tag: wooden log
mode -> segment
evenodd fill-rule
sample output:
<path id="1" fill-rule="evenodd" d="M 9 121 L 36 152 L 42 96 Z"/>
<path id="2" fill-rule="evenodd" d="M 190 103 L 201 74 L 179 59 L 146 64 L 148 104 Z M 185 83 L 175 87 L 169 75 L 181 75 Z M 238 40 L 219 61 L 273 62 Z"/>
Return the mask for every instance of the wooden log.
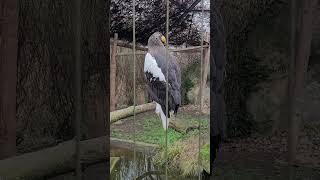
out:
<path id="1" fill-rule="evenodd" d="M 182 123 L 175 121 L 170 121 L 169 123 L 169 127 L 170 127 L 177 131 L 178 132 L 182 133 L 186 132 L 186 126 Z"/>
<path id="2" fill-rule="evenodd" d="M 62 173 L 74 170 L 75 168 L 75 153 L 76 153 L 74 140 L 70 140 L 53 147 L 38 151 L 24 154 L 12 158 L 6 159 L 0 161 L 0 179 L 2 178 L 7 180 L 16 179 L 24 179 L 41 178 L 48 177 Z M 90 164 L 96 162 L 106 159 L 107 155 L 106 154 L 107 149 L 106 142 L 107 136 L 102 136 L 102 137 L 81 141 L 80 147 L 81 151 L 81 162 Z"/>
<path id="3" fill-rule="evenodd" d="M 169 127 L 180 133 L 188 133 L 190 131 L 194 129 L 198 129 L 198 126 L 195 125 L 191 125 L 187 123 L 183 122 L 180 120 L 174 119 L 176 120 L 170 120 L 169 123 Z"/>
<path id="4" fill-rule="evenodd" d="M 193 129 L 197 129 L 198 127 L 194 125 L 191 125 L 182 121 L 181 119 L 178 119 L 174 118 L 176 119 L 171 119 L 169 122 L 169 127 L 173 128 L 176 131 L 182 133 L 186 133 Z M 116 122 L 127 117 L 133 116 L 133 107 L 135 106 L 130 106 L 130 107 L 111 112 L 110 114 L 110 118 L 111 124 Z M 155 108 L 155 104 L 153 103 L 147 103 L 149 104 L 145 104 L 136 106 L 136 114 L 142 113 L 156 109 Z"/>
<path id="5" fill-rule="evenodd" d="M 111 112 L 110 114 L 110 118 L 111 124 L 121 119 L 132 116 L 133 114 L 134 106 L 130 106 L 130 107 Z M 154 104 L 156 103 L 147 103 L 149 104 L 145 104 L 136 106 L 135 110 L 136 114 L 146 112 L 152 110 L 154 110 L 156 105 Z"/>

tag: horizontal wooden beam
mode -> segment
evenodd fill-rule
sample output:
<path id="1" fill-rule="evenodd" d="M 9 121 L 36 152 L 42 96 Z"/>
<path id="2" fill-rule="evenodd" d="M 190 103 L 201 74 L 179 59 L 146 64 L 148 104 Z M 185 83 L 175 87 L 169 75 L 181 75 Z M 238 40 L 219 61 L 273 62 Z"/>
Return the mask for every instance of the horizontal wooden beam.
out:
<path id="1" fill-rule="evenodd" d="M 194 47 L 181 48 L 173 49 L 169 49 L 170 52 L 182 52 L 180 53 L 185 52 L 196 51 L 201 50 L 201 46 L 192 46 Z M 204 45 L 203 48 L 207 48 L 210 46 L 208 45 Z"/>
<path id="2" fill-rule="evenodd" d="M 116 56 L 132 56 L 133 54 L 133 52 L 129 53 L 117 53 Z M 139 55 L 144 55 L 148 52 L 137 52 L 134 54 Z"/>
<path id="3" fill-rule="evenodd" d="M 185 53 L 197 51 L 201 50 L 201 46 L 196 46 L 192 47 L 182 48 L 173 49 L 169 49 L 170 52 L 174 52 Z M 133 52 L 128 52 L 130 53 L 119 53 L 115 55 L 117 56 L 132 56 L 133 54 Z M 136 55 L 144 55 L 148 52 L 136 52 Z M 203 48 L 207 48 L 209 47 L 208 45 L 204 45 Z"/>
<path id="4" fill-rule="evenodd" d="M 201 46 L 192 46 L 194 47 L 180 48 L 170 48 L 169 51 L 174 52 L 175 52 L 192 51 L 201 49 Z M 131 48 L 131 49 L 133 48 L 132 44 L 129 43 L 124 41 L 118 40 L 117 41 L 117 46 L 122 47 Z M 148 48 L 146 47 L 141 46 L 137 45 L 136 46 L 136 50 L 144 51 L 148 51 Z M 133 53 L 126 53 L 124 54 L 118 53 L 117 56 L 120 54 L 121 55 L 130 55 Z M 136 52 L 137 55 L 140 55 L 144 53 L 145 52 Z M 210 46 L 208 45 L 204 45 L 203 48 L 207 48 Z M 113 39 L 112 40 L 111 38 L 110 43 L 113 43 Z"/>
<path id="5" fill-rule="evenodd" d="M 122 47 L 130 48 L 131 50 L 133 47 L 133 45 L 131 43 L 119 40 L 117 40 L 117 46 Z M 142 46 L 136 45 L 136 50 L 147 51 L 148 51 L 148 48 Z M 110 42 L 112 45 L 114 40 L 112 38 L 111 40 L 110 38 Z"/>

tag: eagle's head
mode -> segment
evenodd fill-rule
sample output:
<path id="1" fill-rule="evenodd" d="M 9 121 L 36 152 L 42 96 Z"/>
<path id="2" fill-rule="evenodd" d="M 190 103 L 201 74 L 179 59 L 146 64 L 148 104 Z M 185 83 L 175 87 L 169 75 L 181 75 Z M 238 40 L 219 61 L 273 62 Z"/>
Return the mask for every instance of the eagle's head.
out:
<path id="1" fill-rule="evenodd" d="M 160 33 L 160 32 L 156 32 L 154 33 L 149 37 L 148 42 L 148 46 L 164 46 L 162 45 L 166 44 L 166 39 L 163 34 Z"/>

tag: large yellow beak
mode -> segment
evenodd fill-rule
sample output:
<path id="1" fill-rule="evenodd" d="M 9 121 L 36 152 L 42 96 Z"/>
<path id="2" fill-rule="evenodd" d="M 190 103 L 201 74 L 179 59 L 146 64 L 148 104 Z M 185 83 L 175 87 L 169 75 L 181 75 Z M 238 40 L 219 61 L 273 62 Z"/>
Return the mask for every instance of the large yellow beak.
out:
<path id="1" fill-rule="evenodd" d="M 161 39 L 162 43 L 166 44 L 166 38 L 163 36 L 161 36 Z"/>

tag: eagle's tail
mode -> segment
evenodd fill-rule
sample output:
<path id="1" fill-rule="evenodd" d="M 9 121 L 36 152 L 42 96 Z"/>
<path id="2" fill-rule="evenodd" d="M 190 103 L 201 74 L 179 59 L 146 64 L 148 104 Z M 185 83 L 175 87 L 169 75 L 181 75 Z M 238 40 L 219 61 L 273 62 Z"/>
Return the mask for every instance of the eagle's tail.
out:
<path id="1" fill-rule="evenodd" d="M 160 105 L 157 103 L 156 106 L 156 113 L 159 114 L 160 114 L 161 122 L 162 120 L 162 125 L 165 130 L 167 130 L 169 125 L 169 120 L 170 120 L 168 117 L 167 121 L 168 121 L 166 124 L 166 117 Z"/>

